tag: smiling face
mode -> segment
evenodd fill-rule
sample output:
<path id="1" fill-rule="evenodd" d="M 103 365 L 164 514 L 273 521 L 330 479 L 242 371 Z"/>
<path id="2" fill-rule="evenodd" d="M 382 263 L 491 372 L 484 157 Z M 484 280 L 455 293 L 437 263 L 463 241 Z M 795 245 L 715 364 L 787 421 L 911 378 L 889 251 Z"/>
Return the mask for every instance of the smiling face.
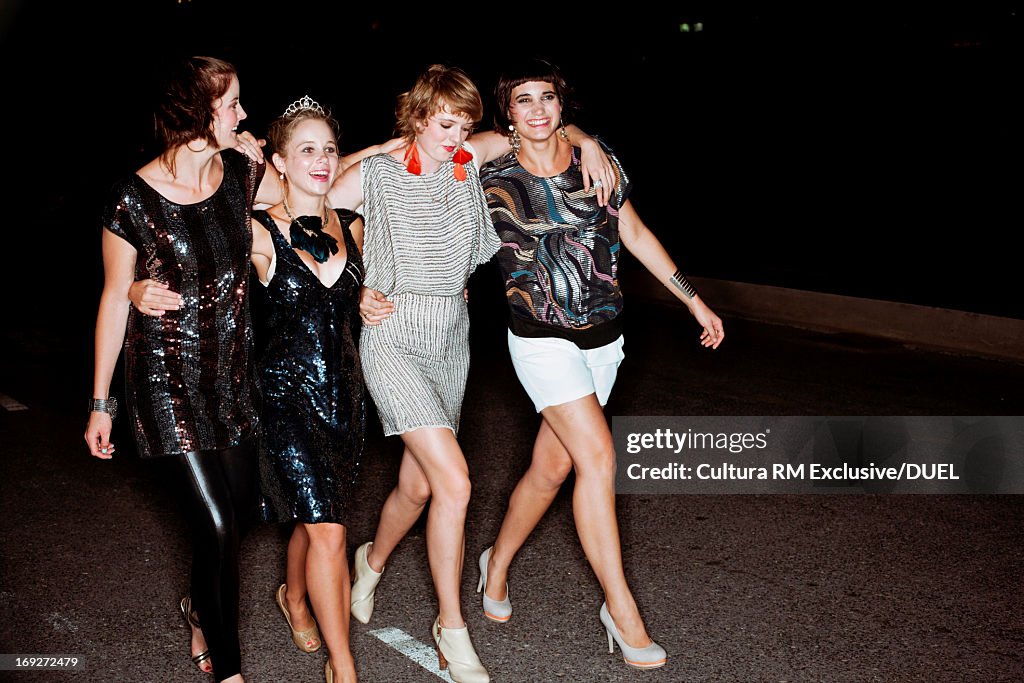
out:
<path id="1" fill-rule="evenodd" d="M 450 160 L 458 148 L 462 146 L 473 129 L 473 121 L 464 114 L 452 114 L 447 106 L 443 106 L 425 121 L 417 122 L 415 142 L 419 148 L 425 170 L 430 172 L 444 161 Z M 435 163 L 428 163 L 427 158 Z"/>
<path id="2" fill-rule="evenodd" d="M 550 82 L 528 81 L 512 89 L 508 110 L 508 117 L 522 138 L 537 141 L 547 140 L 556 132 L 561 121 L 562 107 L 554 85 Z"/>
<path id="3" fill-rule="evenodd" d="M 273 156 L 273 162 L 278 171 L 285 173 L 289 184 L 289 192 L 297 190 L 315 196 L 326 196 L 338 172 L 339 166 L 339 155 L 337 142 L 331 126 L 322 118 L 308 118 L 295 124 L 281 151 Z"/>
<path id="4" fill-rule="evenodd" d="M 248 116 L 241 106 L 239 99 L 239 82 L 237 76 L 232 76 L 228 87 L 225 93 L 213 103 L 213 116 L 212 131 L 220 150 L 234 147 L 238 144 L 237 137 L 237 129 L 240 122 Z"/>

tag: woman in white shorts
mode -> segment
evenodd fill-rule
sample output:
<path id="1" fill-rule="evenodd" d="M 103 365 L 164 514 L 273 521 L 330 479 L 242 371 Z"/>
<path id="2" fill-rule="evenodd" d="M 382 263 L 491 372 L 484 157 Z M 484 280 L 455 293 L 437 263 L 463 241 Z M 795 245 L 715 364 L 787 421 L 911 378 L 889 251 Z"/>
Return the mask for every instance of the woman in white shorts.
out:
<path id="1" fill-rule="evenodd" d="M 570 145 L 561 129 L 567 85 L 553 65 L 534 61 L 502 76 L 496 89 L 498 131 L 508 130 L 514 152 L 485 167 L 481 175 L 491 217 L 502 245 L 496 257 L 504 279 L 510 312 L 509 347 L 517 375 L 542 417 L 530 467 L 512 494 L 496 543 L 479 557 L 484 615 L 496 622 L 509 621 L 512 611 L 507 582 L 509 564 L 552 502 L 571 469 L 576 471 L 573 512 L 584 552 L 603 589 L 605 601 L 598 613 L 611 641 L 615 639 L 628 665 L 644 669 L 665 665 L 666 651 L 650 639 L 624 575 L 614 500 L 615 451 L 603 410 L 623 356 L 622 298 L 617 277 L 618 258 L 622 244 L 689 309 L 703 329 L 700 339 L 703 346 L 716 349 L 724 337 L 721 320 L 703 303 L 656 238 L 641 221 L 629 201 L 630 182 L 615 155 L 606 148 L 616 175 L 607 206 L 600 206 L 594 187 L 585 192 L 579 165 L 579 150 Z"/>

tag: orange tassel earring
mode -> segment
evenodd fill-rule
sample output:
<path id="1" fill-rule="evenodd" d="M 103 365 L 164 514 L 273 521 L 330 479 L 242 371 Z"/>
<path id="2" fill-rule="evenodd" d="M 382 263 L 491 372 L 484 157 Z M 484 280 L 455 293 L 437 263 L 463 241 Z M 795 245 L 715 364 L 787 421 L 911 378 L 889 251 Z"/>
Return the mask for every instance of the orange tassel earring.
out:
<path id="1" fill-rule="evenodd" d="M 461 182 L 466 180 L 467 176 L 464 165 L 473 159 L 473 155 L 460 146 L 458 150 L 455 153 L 452 160 L 454 162 L 455 166 L 453 174 L 455 179 Z"/>
<path id="2" fill-rule="evenodd" d="M 415 140 L 409 146 L 405 155 L 404 160 L 408 172 L 415 175 L 421 175 L 422 168 Z"/>

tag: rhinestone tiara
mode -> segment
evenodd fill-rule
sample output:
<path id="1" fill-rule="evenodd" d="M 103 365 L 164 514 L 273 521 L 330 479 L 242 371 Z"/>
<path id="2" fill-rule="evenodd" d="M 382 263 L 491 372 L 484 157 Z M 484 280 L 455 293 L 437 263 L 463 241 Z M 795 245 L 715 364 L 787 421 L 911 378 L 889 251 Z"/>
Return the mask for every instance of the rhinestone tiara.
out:
<path id="1" fill-rule="evenodd" d="M 302 111 L 309 110 L 314 112 L 322 116 L 327 116 L 324 108 L 317 102 L 305 94 L 301 99 L 297 100 L 288 106 L 284 112 L 283 117 L 293 116 Z"/>

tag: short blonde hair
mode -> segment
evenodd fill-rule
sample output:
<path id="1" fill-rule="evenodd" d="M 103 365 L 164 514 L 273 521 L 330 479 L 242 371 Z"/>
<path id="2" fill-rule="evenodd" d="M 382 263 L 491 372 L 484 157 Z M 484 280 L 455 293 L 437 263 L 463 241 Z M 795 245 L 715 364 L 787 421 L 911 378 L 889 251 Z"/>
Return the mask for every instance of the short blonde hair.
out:
<path id="1" fill-rule="evenodd" d="M 452 114 L 465 116 L 475 124 L 483 117 L 483 107 L 482 100 L 476 87 L 466 73 L 460 69 L 436 64 L 431 66 L 419 76 L 412 88 L 399 96 L 396 111 L 396 135 L 412 140 L 416 133 L 415 122 L 423 121 L 444 108 Z"/>

